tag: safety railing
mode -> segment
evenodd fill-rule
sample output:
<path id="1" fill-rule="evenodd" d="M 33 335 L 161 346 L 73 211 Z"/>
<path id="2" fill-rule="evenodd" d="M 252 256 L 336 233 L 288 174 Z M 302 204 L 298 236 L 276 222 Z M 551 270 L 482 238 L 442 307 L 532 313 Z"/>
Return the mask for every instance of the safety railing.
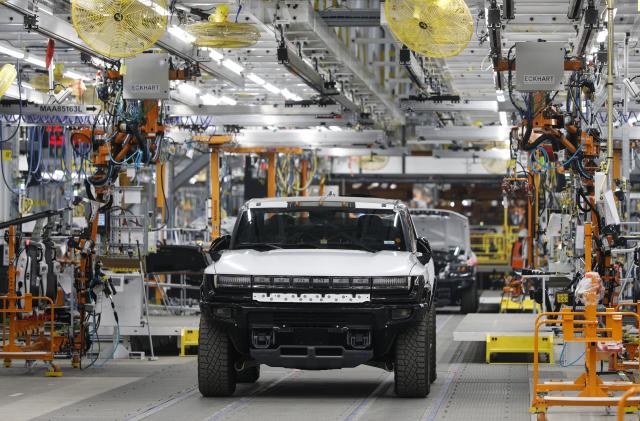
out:
<path id="1" fill-rule="evenodd" d="M 479 232 L 471 233 L 471 247 L 476 255 L 479 265 L 509 265 L 511 262 L 511 254 L 513 245 L 518 238 L 517 233 L 510 229 L 505 232 Z"/>

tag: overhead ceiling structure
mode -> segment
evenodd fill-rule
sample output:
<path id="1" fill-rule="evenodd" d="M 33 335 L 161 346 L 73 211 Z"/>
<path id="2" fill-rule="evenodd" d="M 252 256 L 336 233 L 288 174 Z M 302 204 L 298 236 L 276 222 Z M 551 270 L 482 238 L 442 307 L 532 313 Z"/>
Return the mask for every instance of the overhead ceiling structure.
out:
<path id="1" fill-rule="evenodd" d="M 383 143 L 388 150 L 441 150 L 451 144 L 500 145 L 506 149 L 505 133 L 514 111 L 506 91 L 504 77 L 498 78 L 493 66 L 498 57 L 505 57 L 514 43 L 525 41 L 561 42 L 570 56 L 580 49 L 591 55 L 598 49 L 598 34 L 602 30 L 604 6 L 601 1 L 465 0 L 474 22 L 473 36 L 466 48 L 452 57 L 435 59 L 412 53 L 394 36 L 387 23 L 383 2 L 376 0 L 232 0 L 208 2 L 192 0 L 176 0 L 167 14 L 168 29 L 150 50 L 169 53 L 174 62 L 196 64 L 201 74 L 195 81 L 173 83 L 167 112 L 179 122 L 188 117 L 196 122 L 245 129 L 247 138 L 255 139 L 260 131 L 283 130 L 282 142 L 297 142 L 309 132 L 334 126 L 341 128 L 339 146 L 366 147 L 361 139 L 369 134 L 373 144 Z M 85 44 L 72 26 L 70 0 L 4 0 L 0 5 L 0 64 L 22 62 L 18 70 L 24 83 L 22 97 L 35 102 L 47 101 L 46 96 L 30 88 L 29 81 L 46 73 L 43 66 L 49 37 L 56 41 L 54 61 L 64 65 L 64 76 L 90 85 L 101 62 L 113 60 Z M 261 34 L 256 44 L 243 48 L 219 48 L 197 47 L 192 36 L 184 30 L 193 24 L 207 21 L 219 5 L 229 6 L 228 21 L 252 25 Z M 640 22 L 636 1 L 618 0 L 615 19 L 616 39 L 623 40 L 628 36 L 628 68 L 631 75 L 640 73 Z M 590 26 L 584 9 L 591 4 L 598 15 L 596 23 Z M 19 94 L 15 85 L 6 95 L 15 97 Z M 624 56 L 621 47 L 616 53 L 622 63 Z M 295 135 L 289 133 L 293 130 L 304 130 Z M 559 94 L 556 100 L 563 103 L 564 98 Z"/>

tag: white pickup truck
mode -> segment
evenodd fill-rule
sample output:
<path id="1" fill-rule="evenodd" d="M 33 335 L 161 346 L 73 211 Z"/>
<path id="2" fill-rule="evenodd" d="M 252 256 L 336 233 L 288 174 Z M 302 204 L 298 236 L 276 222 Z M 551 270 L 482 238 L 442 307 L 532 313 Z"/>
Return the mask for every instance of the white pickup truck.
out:
<path id="1" fill-rule="evenodd" d="M 228 396 L 235 392 L 236 382 L 253 382 L 259 378 L 261 365 L 313 370 L 342 368 L 368 364 L 395 372 L 395 391 L 399 396 L 422 397 L 427 395 L 436 376 L 435 353 L 434 267 L 428 241 L 417 237 L 408 209 L 400 201 L 363 198 L 327 196 L 256 199 L 247 202 L 241 210 L 232 234 L 218 238 L 209 251 L 214 262 L 206 269 L 201 291 L 201 314 L 198 365 L 199 389 L 204 396 Z"/>

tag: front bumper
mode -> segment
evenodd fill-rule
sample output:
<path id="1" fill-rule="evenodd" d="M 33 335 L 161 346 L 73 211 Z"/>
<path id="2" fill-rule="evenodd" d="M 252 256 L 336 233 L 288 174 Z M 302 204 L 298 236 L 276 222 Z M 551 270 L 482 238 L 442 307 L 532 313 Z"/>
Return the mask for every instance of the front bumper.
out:
<path id="1" fill-rule="evenodd" d="M 237 303 L 212 300 L 201 300 L 201 310 L 214 323 L 220 325 L 227 331 L 236 351 L 245 358 L 254 360 L 259 363 L 272 366 L 305 369 L 324 369 L 354 367 L 373 360 L 387 361 L 398 333 L 415 324 L 424 317 L 428 309 L 428 303 L 394 303 L 332 304 L 277 304 L 250 302 Z"/>
<path id="2" fill-rule="evenodd" d="M 437 292 L 438 305 L 446 305 L 447 302 L 454 303 L 460 299 L 463 292 L 470 288 L 472 288 L 476 280 L 475 276 L 469 275 L 465 276 L 448 276 L 438 279 L 436 292 Z"/>

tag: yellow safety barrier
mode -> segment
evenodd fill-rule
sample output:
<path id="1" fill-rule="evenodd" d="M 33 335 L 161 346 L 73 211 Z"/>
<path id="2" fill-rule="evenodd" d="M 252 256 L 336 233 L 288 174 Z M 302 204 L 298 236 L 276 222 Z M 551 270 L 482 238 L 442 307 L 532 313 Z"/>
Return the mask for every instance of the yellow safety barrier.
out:
<path id="1" fill-rule="evenodd" d="M 494 356 L 498 354 L 525 354 L 528 356 L 532 356 L 534 352 L 534 336 L 517 336 L 487 335 L 486 340 L 486 363 L 492 363 Z M 546 362 L 553 364 L 553 335 L 538 336 L 538 352 Z M 528 359 L 522 363 L 529 363 Z"/>
<path id="2" fill-rule="evenodd" d="M 471 246 L 475 254 L 480 265 L 511 265 L 511 256 L 513 245 L 518 238 L 515 229 L 509 229 L 506 233 L 502 232 L 498 233 L 493 232 L 473 233 L 470 235 L 471 239 Z"/>
<path id="3" fill-rule="evenodd" d="M 180 356 L 197 355 L 197 348 L 199 341 L 199 329 L 185 329 L 181 329 L 180 346 Z M 187 350 L 192 347 L 196 347 L 196 352 L 187 354 Z"/>

